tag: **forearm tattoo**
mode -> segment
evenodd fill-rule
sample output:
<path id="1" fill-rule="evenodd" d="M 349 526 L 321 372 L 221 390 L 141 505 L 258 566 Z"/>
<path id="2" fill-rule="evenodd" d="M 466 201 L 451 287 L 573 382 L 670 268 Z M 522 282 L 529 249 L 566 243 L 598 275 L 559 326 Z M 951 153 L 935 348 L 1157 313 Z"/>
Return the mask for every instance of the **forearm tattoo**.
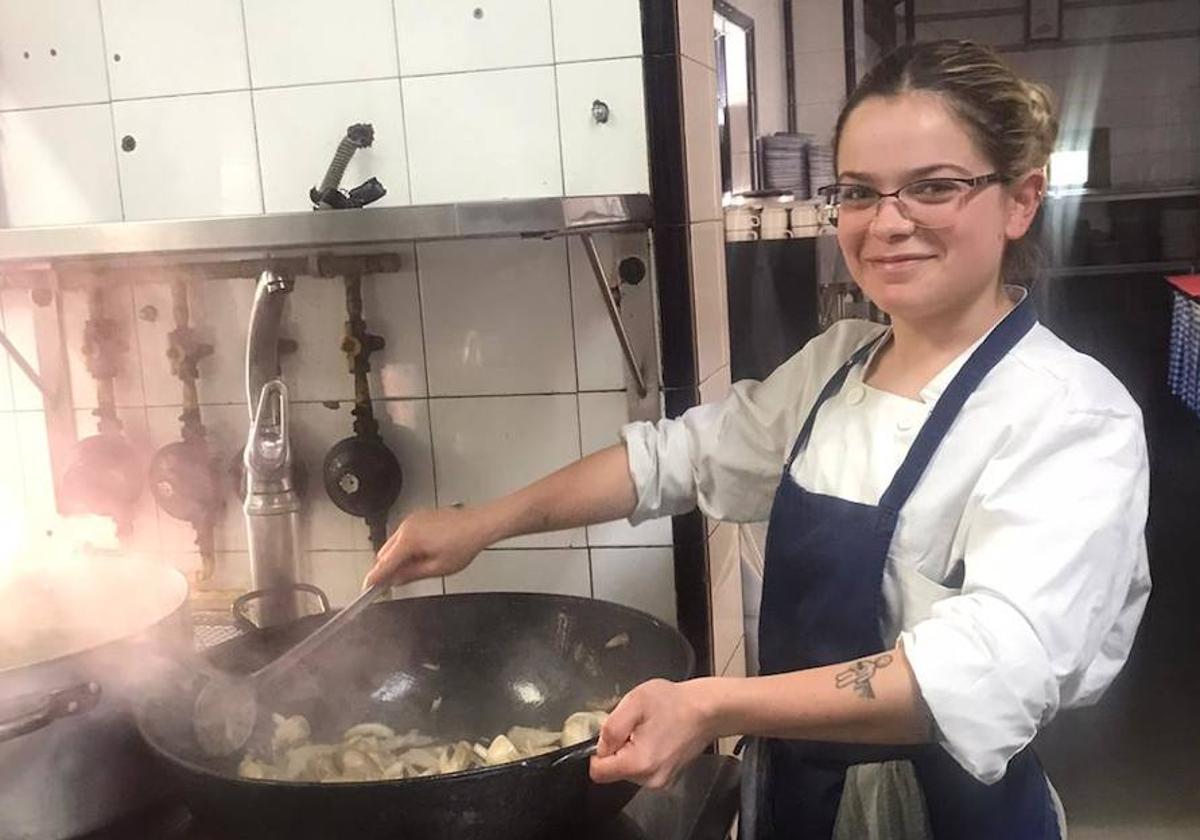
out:
<path id="1" fill-rule="evenodd" d="M 865 699 L 874 699 L 876 695 L 872 689 L 871 682 L 878 670 L 886 667 L 892 663 L 894 656 L 890 653 L 885 653 L 875 657 L 859 660 L 845 670 L 836 674 L 836 687 L 840 689 L 848 687 L 852 687 L 856 694 Z"/>

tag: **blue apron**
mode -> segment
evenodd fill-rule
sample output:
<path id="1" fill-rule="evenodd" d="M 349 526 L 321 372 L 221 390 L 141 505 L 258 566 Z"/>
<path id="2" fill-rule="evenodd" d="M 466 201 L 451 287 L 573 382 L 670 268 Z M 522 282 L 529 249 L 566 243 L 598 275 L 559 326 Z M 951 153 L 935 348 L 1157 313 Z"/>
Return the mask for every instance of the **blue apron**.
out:
<path id="1" fill-rule="evenodd" d="M 1018 304 L 975 350 L 941 395 L 877 507 L 805 491 L 791 478 L 792 463 L 807 443 L 820 406 L 840 389 L 849 371 L 866 359 L 875 341 L 859 349 L 825 385 L 809 414 L 788 459 L 773 504 L 767 538 L 759 632 L 760 672 L 770 674 L 815 668 L 884 652 L 882 578 L 899 514 L 962 407 L 989 371 L 1037 322 L 1029 298 Z M 1002 781 L 987 786 L 965 772 L 940 745 L 881 746 L 774 739 L 767 741 L 760 757 L 770 768 L 762 771 L 757 837 L 775 840 L 827 840 L 832 836 L 848 766 L 901 759 L 911 760 L 924 797 L 932 835 L 939 840 L 1059 840 L 1058 824 L 1047 781 L 1034 753 L 1027 748 L 1013 758 Z"/>

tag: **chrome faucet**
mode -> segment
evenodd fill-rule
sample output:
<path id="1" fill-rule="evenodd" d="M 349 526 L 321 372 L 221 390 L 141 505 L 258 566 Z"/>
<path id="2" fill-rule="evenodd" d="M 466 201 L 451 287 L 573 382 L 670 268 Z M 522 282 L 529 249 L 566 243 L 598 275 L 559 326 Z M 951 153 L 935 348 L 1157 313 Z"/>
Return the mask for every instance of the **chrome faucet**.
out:
<path id="1" fill-rule="evenodd" d="M 258 280 L 251 316 L 246 359 L 247 393 L 251 424 L 244 455 L 246 490 L 244 505 L 253 589 L 279 591 L 266 595 L 259 602 L 259 625 L 268 626 L 289 622 L 299 616 L 299 607 L 293 585 L 297 582 L 300 568 L 299 529 L 300 500 L 294 484 L 287 387 L 279 376 L 278 343 L 284 303 L 293 283 L 265 270 Z"/>

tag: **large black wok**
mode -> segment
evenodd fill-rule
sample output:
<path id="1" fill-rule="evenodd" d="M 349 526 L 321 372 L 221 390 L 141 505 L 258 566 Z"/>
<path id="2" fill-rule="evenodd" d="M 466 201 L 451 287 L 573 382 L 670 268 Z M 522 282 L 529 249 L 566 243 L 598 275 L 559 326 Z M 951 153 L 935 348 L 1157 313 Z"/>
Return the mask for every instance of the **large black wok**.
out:
<path id="1" fill-rule="evenodd" d="M 516 593 L 483 593 L 391 601 L 372 606 L 334 642 L 316 652 L 264 702 L 250 748 L 264 745 L 271 732 L 270 712 L 306 715 L 312 724 L 314 741 L 336 741 L 347 727 L 370 720 L 447 739 L 489 739 L 516 724 L 557 729 L 569 714 L 618 695 L 651 678 L 683 679 L 690 676 L 695 659 L 680 633 L 648 615 L 611 603 L 574 597 Z M 564 829 L 613 817 L 636 792 L 630 784 L 594 785 L 588 777 L 588 760 L 567 749 L 523 762 L 435 777 L 375 782 L 328 784 L 245 780 L 236 775 L 237 758 L 211 759 L 200 750 L 192 730 L 192 703 L 200 679 L 176 680 L 138 711 L 140 732 L 173 775 L 186 802 L 200 818 L 241 838 L 402 838 L 406 840 L 511 840 L 564 836 Z M 219 669 L 252 672 L 313 631 L 328 616 L 312 616 L 280 628 L 249 634 L 214 648 L 209 658 Z"/>

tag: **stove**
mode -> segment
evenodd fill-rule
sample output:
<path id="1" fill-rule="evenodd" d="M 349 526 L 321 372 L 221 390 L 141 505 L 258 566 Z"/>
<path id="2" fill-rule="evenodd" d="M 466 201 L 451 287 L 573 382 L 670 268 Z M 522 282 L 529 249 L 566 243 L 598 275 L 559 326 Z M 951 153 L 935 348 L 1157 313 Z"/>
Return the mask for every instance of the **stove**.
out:
<path id="1" fill-rule="evenodd" d="M 706 754 L 697 758 L 671 787 L 660 791 L 642 789 L 616 818 L 603 825 L 594 826 L 577 836 L 576 840 L 724 840 L 728 837 L 738 805 L 739 762 L 733 758 Z M 167 801 L 149 810 L 79 840 L 257 840 L 253 837 L 233 837 L 215 832 L 205 826 L 179 802 Z"/>

